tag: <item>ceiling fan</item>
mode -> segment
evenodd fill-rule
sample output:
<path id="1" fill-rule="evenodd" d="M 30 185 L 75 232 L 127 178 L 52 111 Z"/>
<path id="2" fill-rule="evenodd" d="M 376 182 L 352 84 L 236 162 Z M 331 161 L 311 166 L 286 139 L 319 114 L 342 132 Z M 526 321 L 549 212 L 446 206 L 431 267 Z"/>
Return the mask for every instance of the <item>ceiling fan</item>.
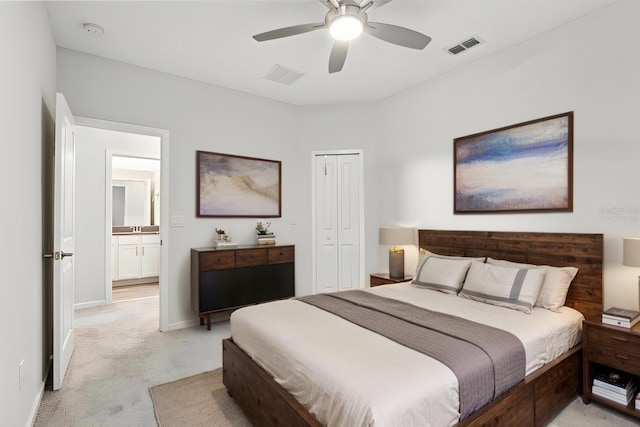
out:
<path id="1" fill-rule="evenodd" d="M 329 74 L 341 71 L 345 62 L 348 49 L 349 41 L 359 36 L 363 31 L 381 40 L 397 45 L 420 50 L 425 48 L 430 41 L 430 37 L 416 31 L 394 25 L 368 21 L 367 11 L 371 6 L 380 7 L 392 0 L 318 0 L 329 9 L 323 22 L 298 25 L 277 29 L 252 36 L 256 41 L 260 42 L 292 36 L 322 29 L 328 29 L 335 41 L 329 57 Z"/>

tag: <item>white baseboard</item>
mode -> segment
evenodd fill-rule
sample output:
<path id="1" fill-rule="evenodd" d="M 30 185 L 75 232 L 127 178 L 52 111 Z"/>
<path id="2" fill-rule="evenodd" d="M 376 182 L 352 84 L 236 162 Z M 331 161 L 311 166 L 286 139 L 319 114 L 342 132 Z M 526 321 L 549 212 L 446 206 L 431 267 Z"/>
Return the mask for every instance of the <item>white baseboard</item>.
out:
<path id="1" fill-rule="evenodd" d="M 74 304 L 74 310 L 84 309 L 89 308 L 107 305 L 107 301 L 105 300 L 100 300 L 98 301 L 93 301 L 82 303 L 80 303 Z"/>
<path id="2" fill-rule="evenodd" d="M 25 424 L 25 427 L 31 427 L 34 425 L 40 405 L 42 401 L 45 389 L 46 384 L 46 380 L 48 377 L 49 372 L 51 368 L 51 356 L 44 375 L 44 380 L 43 380 L 39 390 L 34 399 L 34 401 L 30 410 L 29 416 Z"/>
<path id="3" fill-rule="evenodd" d="M 190 320 L 173 323 L 169 324 L 168 330 L 173 330 L 185 328 L 194 326 L 199 325 L 199 321 L 200 320 L 196 319 L 194 320 Z"/>

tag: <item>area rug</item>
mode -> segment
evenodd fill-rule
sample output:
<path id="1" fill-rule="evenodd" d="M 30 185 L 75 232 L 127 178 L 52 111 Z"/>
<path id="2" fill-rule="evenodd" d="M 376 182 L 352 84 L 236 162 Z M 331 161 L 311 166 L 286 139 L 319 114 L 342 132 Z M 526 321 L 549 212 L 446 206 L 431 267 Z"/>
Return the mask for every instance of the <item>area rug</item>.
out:
<path id="1" fill-rule="evenodd" d="M 228 394 L 222 382 L 222 368 L 218 369 L 164 384 L 151 387 L 150 392 L 156 418 L 159 427 L 196 426 L 234 426 L 251 426 L 241 409 Z"/>

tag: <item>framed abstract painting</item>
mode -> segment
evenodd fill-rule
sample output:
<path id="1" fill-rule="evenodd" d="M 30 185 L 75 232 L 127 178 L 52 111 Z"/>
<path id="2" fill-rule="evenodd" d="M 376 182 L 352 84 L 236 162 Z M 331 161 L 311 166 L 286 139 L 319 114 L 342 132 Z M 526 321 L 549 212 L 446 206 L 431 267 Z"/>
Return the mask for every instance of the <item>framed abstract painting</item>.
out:
<path id="1" fill-rule="evenodd" d="M 258 218 L 281 217 L 281 162 L 279 161 L 201 151 L 197 151 L 197 217 L 254 217 Z"/>
<path id="2" fill-rule="evenodd" d="M 535 211 L 573 211 L 573 112 L 568 112 L 454 139 L 454 213 L 530 212 Z"/>

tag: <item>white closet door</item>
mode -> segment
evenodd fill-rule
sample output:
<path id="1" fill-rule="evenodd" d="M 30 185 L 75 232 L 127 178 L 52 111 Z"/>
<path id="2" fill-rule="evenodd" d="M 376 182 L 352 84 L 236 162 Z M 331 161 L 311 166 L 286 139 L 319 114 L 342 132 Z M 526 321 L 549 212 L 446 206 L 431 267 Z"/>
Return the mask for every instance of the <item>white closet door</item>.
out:
<path id="1" fill-rule="evenodd" d="M 359 287 L 360 272 L 359 267 L 360 256 L 359 239 L 360 206 L 359 201 L 359 157 L 356 153 L 346 155 L 320 155 L 315 157 L 316 210 L 316 292 L 330 292 Z"/>
<path id="2" fill-rule="evenodd" d="M 316 292 L 332 292 L 338 290 L 338 267 L 337 262 L 338 256 L 337 193 L 337 156 L 316 156 L 315 178 L 316 184 Z"/>
<path id="3" fill-rule="evenodd" d="M 337 187 L 338 203 L 338 284 L 340 290 L 359 287 L 360 274 L 359 269 L 359 217 L 359 155 L 342 155 L 338 157 L 338 183 Z"/>

